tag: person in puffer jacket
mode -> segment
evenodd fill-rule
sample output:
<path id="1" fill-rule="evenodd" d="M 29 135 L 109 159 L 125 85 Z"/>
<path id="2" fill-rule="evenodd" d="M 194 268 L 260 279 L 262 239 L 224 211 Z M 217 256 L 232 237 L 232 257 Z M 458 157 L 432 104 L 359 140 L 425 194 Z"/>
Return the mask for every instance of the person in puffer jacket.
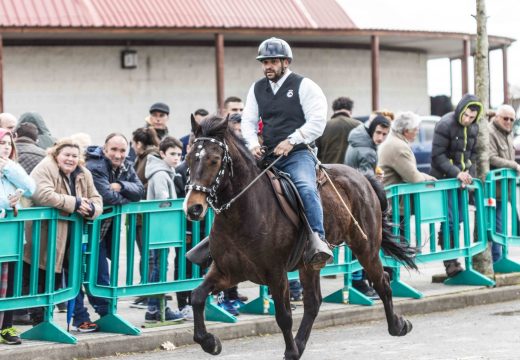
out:
<path id="1" fill-rule="evenodd" d="M 444 115 L 435 127 L 432 143 L 431 175 L 438 179 L 457 178 L 463 187 L 472 183 L 472 179 L 476 174 L 476 145 L 479 128 L 479 121 L 483 111 L 483 105 L 477 97 L 471 94 L 467 94 L 462 97 L 454 111 Z M 444 261 L 447 276 L 452 277 L 464 270 L 456 259 Z M 448 203 L 449 212 L 449 221 L 450 235 L 454 232 L 451 196 Z M 439 245 L 444 249 L 444 240 L 445 236 L 441 230 L 439 236 Z M 462 207 L 459 205 L 459 223 L 463 219 L 461 211 Z M 450 248 L 453 248 L 453 236 L 450 236 Z M 461 203 L 461 193 L 459 192 L 459 204 Z"/>

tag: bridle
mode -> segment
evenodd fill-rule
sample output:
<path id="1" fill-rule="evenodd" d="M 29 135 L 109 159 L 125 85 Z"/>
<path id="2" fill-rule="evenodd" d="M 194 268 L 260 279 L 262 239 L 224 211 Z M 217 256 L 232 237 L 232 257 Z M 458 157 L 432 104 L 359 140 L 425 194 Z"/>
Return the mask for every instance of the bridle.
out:
<path id="1" fill-rule="evenodd" d="M 212 184 L 208 187 L 196 183 L 192 183 L 189 175 L 189 167 L 188 170 L 188 183 L 185 187 L 186 192 L 193 190 L 199 191 L 207 194 L 206 200 L 215 213 L 219 214 L 225 210 L 229 209 L 232 203 L 245 193 L 252 185 L 272 167 L 274 166 L 279 159 L 283 157 L 283 155 L 281 155 L 277 158 L 267 167 L 250 183 L 228 202 L 217 208 L 216 205 L 218 203 L 217 190 L 225 173 L 227 168 L 229 167 L 230 177 L 233 177 L 233 164 L 232 159 L 229 153 L 229 149 L 226 143 L 210 137 L 200 137 L 193 140 L 193 146 L 198 143 L 202 142 L 196 146 L 196 150 L 195 157 L 200 161 L 201 153 L 204 147 L 204 142 L 207 141 L 216 144 L 225 152 L 221 164 L 221 166 Z"/>

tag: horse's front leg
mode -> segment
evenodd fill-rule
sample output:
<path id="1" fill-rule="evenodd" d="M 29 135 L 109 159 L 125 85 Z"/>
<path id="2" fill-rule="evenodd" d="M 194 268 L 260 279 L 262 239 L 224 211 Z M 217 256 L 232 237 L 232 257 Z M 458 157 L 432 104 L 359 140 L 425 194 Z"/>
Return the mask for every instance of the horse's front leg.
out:
<path id="1" fill-rule="evenodd" d="M 300 359 L 300 355 L 295 343 L 292 332 L 292 326 L 293 322 L 292 317 L 289 298 L 288 280 L 286 275 L 282 275 L 275 277 L 277 281 L 272 281 L 269 285 L 274 303 L 276 313 L 275 315 L 277 323 L 282 332 L 286 346 L 284 360 L 296 360 Z M 280 282 L 279 278 L 283 278 L 283 282 Z"/>
<path id="2" fill-rule="evenodd" d="M 194 322 L 194 341 L 201 345 L 202 349 L 206 352 L 213 355 L 217 355 L 221 352 L 222 348 L 220 340 L 214 335 L 207 332 L 204 317 L 204 313 L 207 296 L 212 292 L 215 287 L 216 282 L 213 277 L 208 274 L 204 281 L 196 288 L 192 291 L 191 302 L 193 308 Z"/>
<path id="3" fill-rule="evenodd" d="M 320 272 L 309 267 L 300 269 L 300 278 L 303 288 L 303 292 L 304 314 L 296 336 L 295 341 L 299 351 L 300 356 L 303 354 L 312 329 L 313 324 L 318 314 L 322 301 L 320 282 Z"/>

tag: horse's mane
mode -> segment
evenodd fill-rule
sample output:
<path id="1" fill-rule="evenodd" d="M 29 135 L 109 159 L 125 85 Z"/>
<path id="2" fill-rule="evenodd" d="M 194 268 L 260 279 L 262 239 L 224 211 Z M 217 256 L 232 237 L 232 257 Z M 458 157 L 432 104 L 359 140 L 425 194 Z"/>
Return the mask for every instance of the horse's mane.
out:
<path id="1" fill-rule="evenodd" d="M 247 147 L 244 139 L 236 135 L 232 129 L 228 126 L 226 120 L 218 115 L 212 115 L 203 119 L 200 124 L 200 136 L 215 138 L 226 143 L 228 145 L 230 154 L 232 158 L 243 157 L 254 164 L 257 164 L 252 154 Z"/>

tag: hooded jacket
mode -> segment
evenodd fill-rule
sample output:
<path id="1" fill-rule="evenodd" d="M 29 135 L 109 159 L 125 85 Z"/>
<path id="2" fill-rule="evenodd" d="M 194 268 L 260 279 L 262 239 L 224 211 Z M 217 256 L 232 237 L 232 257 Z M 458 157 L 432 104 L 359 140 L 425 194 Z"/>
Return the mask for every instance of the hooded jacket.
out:
<path id="1" fill-rule="evenodd" d="M 54 145 L 56 140 L 51 134 L 44 121 L 42 116 L 35 112 L 28 112 L 21 115 L 19 121 L 18 126 L 23 123 L 32 123 L 37 127 L 38 131 L 38 140 L 37 145 L 42 148 L 46 149 Z"/>
<path id="2" fill-rule="evenodd" d="M 104 205 L 117 205 L 126 204 L 130 202 L 139 202 L 144 196 L 144 188 L 135 171 L 131 162 L 125 160 L 117 173 L 113 171 L 111 161 L 105 157 L 102 147 L 94 146 L 88 146 L 86 153 L 86 167 L 92 174 L 95 186 L 97 190 L 102 197 Z M 116 182 L 121 185 L 121 192 L 113 191 L 109 185 Z"/>
<path id="3" fill-rule="evenodd" d="M 146 200 L 177 199 L 177 194 L 173 180 L 176 174 L 174 170 L 166 164 L 164 160 L 152 154 L 147 157 L 145 172 L 145 176 L 148 181 Z"/>
<path id="4" fill-rule="evenodd" d="M 348 147 L 347 149 L 344 163 L 358 170 L 365 175 L 374 175 L 374 171 L 378 161 L 377 152 L 377 147 L 376 145 L 370 136 L 364 124 L 362 124 L 351 130 L 348 140 Z"/>
<path id="5" fill-rule="evenodd" d="M 435 127 L 432 144 L 431 175 L 439 179 L 452 178 L 456 178 L 460 171 L 468 171 L 473 178 L 476 173 L 476 145 L 480 118 L 483 112 L 483 108 L 477 97 L 467 93 L 460 101 L 454 111 L 444 115 Z M 463 114 L 470 105 L 477 105 L 479 108 L 475 121 L 466 127 L 461 124 L 461 119 Z"/>
<path id="6" fill-rule="evenodd" d="M 24 169 L 29 175 L 35 167 L 41 162 L 46 155 L 45 150 L 38 146 L 36 142 L 28 137 L 18 137 L 15 141 L 16 146 L 18 155 L 18 162 Z"/>

